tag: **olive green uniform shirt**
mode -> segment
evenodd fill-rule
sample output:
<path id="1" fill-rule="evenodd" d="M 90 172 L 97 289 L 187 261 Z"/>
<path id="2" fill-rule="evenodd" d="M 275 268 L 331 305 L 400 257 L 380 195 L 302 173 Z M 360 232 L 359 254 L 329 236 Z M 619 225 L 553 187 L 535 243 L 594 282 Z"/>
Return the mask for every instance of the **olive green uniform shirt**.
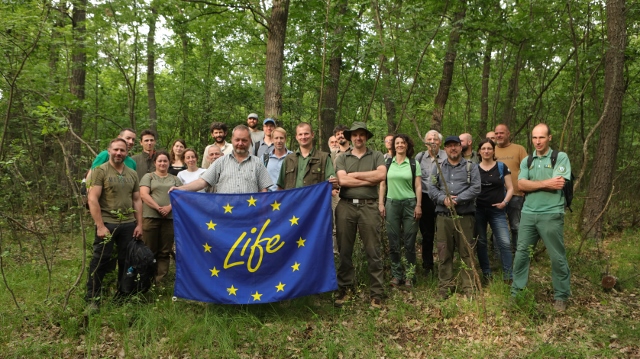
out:
<path id="1" fill-rule="evenodd" d="M 95 168 L 92 172 L 92 186 L 98 186 L 103 188 L 98 202 L 100 206 L 102 218 L 104 223 L 128 223 L 136 221 L 133 211 L 133 201 L 132 194 L 139 191 L 139 181 L 136 172 L 125 165 L 121 174 L 108 162 Z M 117 214 L 112 214 L 111 211 L 118 211 L 124 215 L 122 221 Z"/>
<path id="2" fill-rule="evenodd" d="M 565 152 L 559 152 L 555 167 L 552 167 L 551 160 L 552 149 L 549 150 L 544 156 L 540 156 L 534 151 L 531 169 L 527 167 L 527 156 L 523 159 L 520 165 L 520 172 L 518 179 L 525 179 L 533 181 L 539 181 L 561 176 L 570 181 L 571 171 L 570 162 Z M 536 214 L 565 213 L 565 201 L 562 189 L 553 191 L 545 190 L 541 190 L 527 193 L 521 213 Z"/>
<path id="3" fill-rule="evenodd" d="M 169 189 L 174 186 L 181 186 L 182 184 L 181 180 L 176 176 L 169 174 L 165 177 L 161 177 L 154 173 L 148 173 L 141 178 L 140 186 L 149 187 L 150 191 L 150 195 L 155 202 L 160 206 L 165 206 L 170 204 L 170 200 L 168 192 Z M 164 218 L 156 209 L 149 206 L 143 201 L 143 218 L 161 218 L 172 219 L 172 211 Z"/>
<path id="4" fill-rule="evenodd" d="M 343 170 L 347 173 L 358 172 L 364 172 L 373 171 L 382 166 L 386 168 L 384 158 L 381 152 L 373 150 L 367 148 L 365 154 L 360 158 L 352 154 L 352 149 L 345 152 L 336 159 L 336 172 Z M 360 186 L 358 187 L 341 187 L 340 194 L 340 198 L 351 199 L 378 199 L 378 186 Z"/>

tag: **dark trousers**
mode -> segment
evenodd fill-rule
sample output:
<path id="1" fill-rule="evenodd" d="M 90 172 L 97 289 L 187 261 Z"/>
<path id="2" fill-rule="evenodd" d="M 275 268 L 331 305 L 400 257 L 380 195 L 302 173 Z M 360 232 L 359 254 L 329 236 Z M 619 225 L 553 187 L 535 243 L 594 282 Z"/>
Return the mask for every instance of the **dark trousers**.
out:
<path id="1" fill-rule="evenodd" d="M 96 234 L 93 246 L 93 252 L 89 267 L 87 286 L 87 292 L 85 296 L 85 301 L 90 301 L 94 300 L 98 301 L 102 299 L 102 283 L 106 274 L 113 271 L 117 262 L 118 270 L 118 290 L 120 287 L 120 280 L 125 272 L 124 264 L 126 257 L 127 248 L 130 241 L 134 240 L 133 235 L 136 225 L 135 221 L 130 223 L 114 224 L 105 223 L 105 225 L 111 233 L 111 238 L 99 238 Z"/>
<path id="2" fill-rule="evenodd" d="M 422 211 L 422 216 L 420 219 L 419 226 L 422 237 L 422 265 L 424 269 L 433 269 L 434 265 L 433 252 L 435 232 L 436 220 L 435 203 L 429 198 L 428 194 L 423 192 L 422 195 L 421 207 Z"/>

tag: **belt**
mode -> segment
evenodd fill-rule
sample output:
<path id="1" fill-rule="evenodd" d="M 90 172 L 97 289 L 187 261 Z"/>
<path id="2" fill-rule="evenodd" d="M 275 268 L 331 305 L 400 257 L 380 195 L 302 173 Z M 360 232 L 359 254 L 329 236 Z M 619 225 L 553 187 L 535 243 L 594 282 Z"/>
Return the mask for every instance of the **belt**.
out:
<path id="1" fill-rule="evenodd" d="M 355 204 L 373 204 L 377 203 L 377 200 L 375 199 L 355 199 L 345 198 L 341 198 L 341 200 L 347 201 L 347 202 Z"/>
<path id="2" fill-rule="evenodd" d="M 440 212 L 436 212 L 438 216 L 453 217 L 453 213 Z M 468 213 L 457 213 L 457 216 L 475 216 L 475 212 L 470 212 Z"/>

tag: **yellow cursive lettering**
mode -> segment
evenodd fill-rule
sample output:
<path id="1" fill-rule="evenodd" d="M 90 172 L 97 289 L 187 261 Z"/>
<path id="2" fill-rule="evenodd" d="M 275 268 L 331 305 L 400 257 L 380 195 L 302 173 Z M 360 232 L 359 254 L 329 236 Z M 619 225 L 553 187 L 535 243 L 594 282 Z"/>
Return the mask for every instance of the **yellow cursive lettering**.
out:
<path id="1" fill-rule="evenodd" d="M 237 265 L 241 265 L 245 263 L 242 261 L 235 262 L 230 264 L 228 262 L 232 254 L 243 239 L 245 237 L 246 233 L 247 232 L 243 232 L 242 234 L 236 241 L 229 251 L 224 262 L 224 269 L 227 269 Z"/>

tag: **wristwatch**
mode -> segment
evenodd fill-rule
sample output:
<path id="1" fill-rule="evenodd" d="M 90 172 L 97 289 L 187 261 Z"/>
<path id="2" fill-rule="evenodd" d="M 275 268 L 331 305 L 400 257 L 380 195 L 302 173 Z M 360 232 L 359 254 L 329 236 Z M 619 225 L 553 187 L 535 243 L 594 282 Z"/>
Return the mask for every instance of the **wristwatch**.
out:
<path id="1" fill-rule="evenodd" d="M 504 201 L 502 202 L 506 204 L 504 205 L 508 205 L 510 203 L 508 201 Z"/>

